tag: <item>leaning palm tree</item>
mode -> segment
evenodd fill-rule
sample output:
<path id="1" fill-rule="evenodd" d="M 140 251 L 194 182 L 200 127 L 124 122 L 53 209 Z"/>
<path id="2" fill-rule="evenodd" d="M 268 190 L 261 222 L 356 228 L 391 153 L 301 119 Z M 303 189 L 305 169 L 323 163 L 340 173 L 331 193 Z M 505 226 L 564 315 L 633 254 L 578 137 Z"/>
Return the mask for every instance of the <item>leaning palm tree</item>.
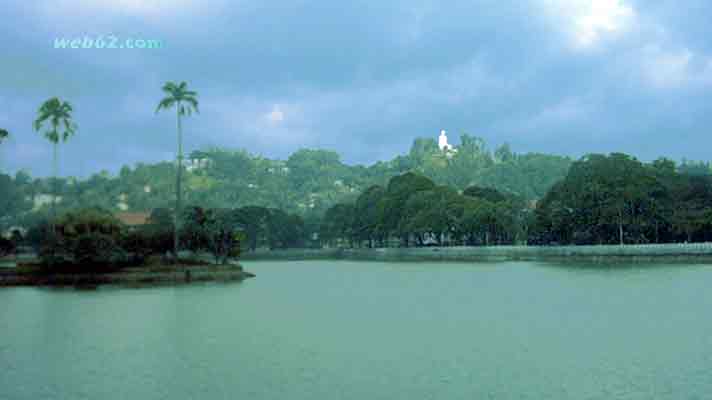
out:
<path id="1" fill-rule="evenodd" d="M 162 88 L 166 96 L 159 103 L 156 109 L 156 113 L 162 110 L 166 110 L 176 107 L 177 117 L 178 144 L 177 157 L 176 190 L 176 205 L 174 215 L 174 256 L 177 261 L 179 246 L 179 232 L 181 220 L 182 204 L 182 188 L 181 188 L 183 164 L 182 132 L 181 117 L 190 115 L 194 112 L 198 113 L 198 106 L 197 93 L 193 91 L 188 90 L 186 82 L 182 82 L 179 84 L 172 82 L 166 82 Z"/>
<path id="2" fill-rule="evenodd" d="M 38 115 L 34 123 L 34 127 L 35 131 L 40 132 L 46 125 L 46 128 L 43 133 L 44 137 L 53 144 L 53 172 L 54 180 L 53 185 L 52 214 L 53 220 L 56 216 L 57 183 L 58 177 L 58 146 L 60 142 L 67 142 L 71 136 L 75 134 L 77 127 L 72 118 L 73 108 L 70 103 L 63 101 L 56 97 L 53 97 L 43 103 L 38 110 Z"/>

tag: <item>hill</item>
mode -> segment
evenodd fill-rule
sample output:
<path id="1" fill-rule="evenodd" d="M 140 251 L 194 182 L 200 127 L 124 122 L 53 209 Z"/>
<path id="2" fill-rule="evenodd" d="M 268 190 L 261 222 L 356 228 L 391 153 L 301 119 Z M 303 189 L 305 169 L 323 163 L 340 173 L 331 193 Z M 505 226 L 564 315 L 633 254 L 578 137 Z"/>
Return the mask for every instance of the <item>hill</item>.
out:
<path id="1" fill-rule="evenodd" d="M 368 166 L 360 165 L 348 165 L 342 162 L 338 153 L 326 150 L 300 149 L 284 160 L 270 159 L 251 154 L 247 151 L 212 148 L 191 153 L 186 163 L 185 186 L 185 204 L 214 208 L 253 205 L 275 208 L 302 215 L 321 215 L 335 203 L 353 201 L 364 190 L 373 185 L 385 185 L 392 177 L 411 171 L 420 173 L 440 185 L 446 185 L 461 190 L 474 185 L 494 188 L 532 201 L 544 196 L 549 188 L 565 176 L 572 162 L 568 157 L 535 153 L 517 154 L 504 145 L 493 152 L 488 150 L 482 139 L 463 134 L 457 154 L 447 154 L 439 149 L 434 139 L 420 138 L 415 140 L 408 154 Z M 170 161 L 151 164 L 140 163 L 134 166 L 124 166 L 116 177 L 104 171 L 85 179 L 63 178 L 58 180 L 60 209 L 93 206 L 119 211 L 141 211 L 174 206 L 175 164 Z M 15 178 L 5 182 L 30 203 L 17 201 L 12 211 L 9 206 L 4 214 L 16 215 L 19 210 L 41 210 L 48 207 L 53 179 L 32 179 L 28 174 L 18 173 Z"/>

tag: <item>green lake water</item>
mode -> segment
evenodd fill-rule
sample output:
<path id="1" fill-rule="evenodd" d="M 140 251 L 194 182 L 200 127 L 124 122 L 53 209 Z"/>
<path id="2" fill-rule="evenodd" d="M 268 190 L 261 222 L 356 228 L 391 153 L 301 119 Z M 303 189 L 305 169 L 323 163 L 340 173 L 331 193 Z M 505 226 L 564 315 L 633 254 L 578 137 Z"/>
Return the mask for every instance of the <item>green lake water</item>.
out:
<path id="1" fill-rule="evenodd" d="M 244 263 L 257 277 L 242 283 L 135 289 L 105 287 L 95 291 L 24 288 L 0 289 L 0 399 L 295 399 L 299 400 L 496 399 L 709 399 L 712 394 L 712 266 L 696 265 L 611 267 L 534 263 L 461 264 L 457 263 L 389 263 L 336 261 L 266 262 Z"/>

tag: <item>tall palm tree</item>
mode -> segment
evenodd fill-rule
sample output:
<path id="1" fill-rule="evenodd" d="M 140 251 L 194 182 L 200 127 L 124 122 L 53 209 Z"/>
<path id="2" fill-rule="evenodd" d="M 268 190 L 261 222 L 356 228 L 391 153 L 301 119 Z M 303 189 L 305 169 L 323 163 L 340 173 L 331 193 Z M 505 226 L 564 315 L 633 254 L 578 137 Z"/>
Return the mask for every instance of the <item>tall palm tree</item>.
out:
<path id="1" fill-rule="evenodd" d="M 7 130 L 0 128 L 0 144 L 11 135 L 9 133 Z"/>
<path id="2" fill-rule="evenodd" d="M 176 190 L 176 205 L 174 215 L 174 256 L 177 260 L 179 248 L 179 232 L 181 220 L 182 204 L 182 190 L 181 185 L 182 181 L 183 159 L 182 130 L 181 117 L 190 115 L 194 112 L 199 113 L 198 107 L 197 92 L 188 90 L 186 82 L 182 82 L 178 84 L 169 81 L 161 88 L 166 96 L 159 103 L 156 109 L 156 113 L 162 110 L 166 110 L 176 107 L 177 117 L 178 144 L 177 157 Z"/>
<path id="3" fill-rule="evenodd" d="M 44 102 L 39 108 L 37 117 L 33 125 L 35 131 L 40 132 L 46 125 L 46 128 L 43 133 L 44 137 L 53 144 L 53 174 L 54 178 L 53 187 L 52 214 L 53 220 L 56 216 L 56 200 L 58 195 L 57 191 L 58 171 L 58 146 L 60 142 L 66 142 L 75 134 L 77 127 L 73 120 L 72 114 L 73 108 L 70 103 L 63 101 L 56 97 L 53 97 Z"/>

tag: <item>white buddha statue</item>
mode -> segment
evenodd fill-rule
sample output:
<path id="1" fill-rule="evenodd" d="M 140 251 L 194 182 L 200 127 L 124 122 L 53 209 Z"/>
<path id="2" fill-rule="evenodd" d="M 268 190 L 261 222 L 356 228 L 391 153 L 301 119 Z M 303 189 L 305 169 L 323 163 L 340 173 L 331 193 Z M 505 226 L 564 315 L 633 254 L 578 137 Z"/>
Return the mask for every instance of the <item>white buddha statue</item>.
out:
<path id="1" fill-rule="evenodd" d="M 441 130 L 438 142 L 438 145 L 441 151 L 445 151 L 453 149 L 452 148 L 452 146 L 448 144 L 448 141 L 445 130 Z"/>

